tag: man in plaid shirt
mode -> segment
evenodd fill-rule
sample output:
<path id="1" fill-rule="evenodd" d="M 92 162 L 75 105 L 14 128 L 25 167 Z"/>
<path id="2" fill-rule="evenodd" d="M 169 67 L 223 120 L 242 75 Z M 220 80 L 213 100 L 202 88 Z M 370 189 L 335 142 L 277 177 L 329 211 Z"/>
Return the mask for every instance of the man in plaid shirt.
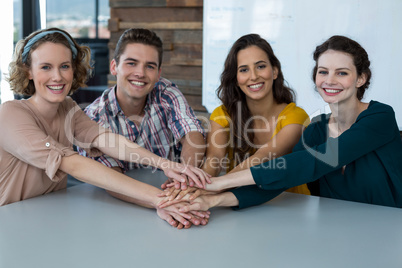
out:
<path id="1" fill-rule="evenodd" d="M 174 160 L 177 153 L 181 151 L 180 160 L 184 163 L 199 167 L 205 152 L 205 133 L 200 122 L 176 85 L 161 76 L 161 67 L 163 52 L 162 41 L 154 32 L 144 29 L 129 29 L 123 33 L 116 46 L 114 57 L 110 64 L 111 74 L 116 76 L 117 82 L 115 86 L 104 91 L 105 92 L 84 110 L 90 118 L 105 127 L 128 138 L 141 146 L 162 157 Z M 138 168 L 137 164 L 121 161 L 104 155 L 96 159 L 105 165 L 123 173 L 131 169 Z M 135 202 L 127 197 L 110 192 L 111 195 L 129 202 Z M 83 149 L 78 148 L 79 154 L 87 156 Z"/>

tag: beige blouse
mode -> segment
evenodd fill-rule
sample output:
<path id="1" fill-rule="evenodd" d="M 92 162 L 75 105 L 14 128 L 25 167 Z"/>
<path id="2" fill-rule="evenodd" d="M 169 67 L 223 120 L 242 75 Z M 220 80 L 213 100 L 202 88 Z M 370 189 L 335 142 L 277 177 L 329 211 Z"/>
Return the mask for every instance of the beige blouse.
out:
<path id="1" fill-rule="evenodd" d="M 73 144 L 86 148 L 89 154 L 94 157 L 102 155 L 101 151 L 91 147 L 92 142 L 102 133 L 107 131 L 89 118 L 71 98 L 67 97 L 65 101 L 61 103 L 57 113 L 60 120 L 60 128 L 54 131 L 40 115 L 39 111 L 27 100 L 16 100 L 3 103 L 0 107 L 0 206 L 66 188 L 67 180 L 67 174 L 59 170 L 62 157 L 77 154 L 73 149 Z"/>

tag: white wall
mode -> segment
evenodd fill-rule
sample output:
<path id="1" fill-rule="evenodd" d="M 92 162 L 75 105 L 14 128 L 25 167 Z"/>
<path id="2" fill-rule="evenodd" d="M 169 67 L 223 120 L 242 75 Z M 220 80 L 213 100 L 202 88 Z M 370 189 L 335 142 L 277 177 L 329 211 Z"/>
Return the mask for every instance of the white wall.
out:
<path id="1" fill-rule="evenodd" d="M 293 89 L 297 92 L 297 103 L 306 110 L 311 117 L 321 112 L 325 104 L 314 90 L 314 85 L 311 79 L 311 74 L 314 63 L 312 56 L 315 47 L 331 36 L 336 34 L 345 35 L 359 42 L 367 51 L 371 60 L 373 76 L 371 85 L 365 96 L 364 101 L 373 99 L 389 104 L 394 108 L 400 129 L 402 129 L 402 89 L 399 81 L 402 71 L 402 17 L 400 13 L 402 9 L 402 0 L 341 0 L 333 1 L 311 0 L 306 1 L 294 0 L 204 0 L 203 71 L 203 104 L 210 112 L 220 104 L 216 96 L 216 89 L 219 84 L 219 77 L 223 68 L 224 61 L 231 46 L 240 36 L 250 33 L 257 33 L 269 41 L 273 48 L 275 53 L 281 62 L 285 78 Z"/>

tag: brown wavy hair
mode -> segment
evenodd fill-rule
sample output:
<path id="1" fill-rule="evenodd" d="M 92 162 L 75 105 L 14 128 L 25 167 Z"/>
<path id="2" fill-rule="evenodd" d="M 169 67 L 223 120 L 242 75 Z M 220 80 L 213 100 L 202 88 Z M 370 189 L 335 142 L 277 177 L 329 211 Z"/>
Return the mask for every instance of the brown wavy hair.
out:
<path id="1" fill-rule="evenodd" d="M 295 102 L 295 93 L 291 88 L 287 86 L 282 72 L 280 62 L 274 53 L 272 48 L 268 42 L 257 34 L 249 34 L 241 37 L 234 43 L 229 52 L 225 61 L 224 69 L 220 77 L 221 83 L 217 90 L 217 94 L 234 124 L 233 125 L 233 135 L 231 135 L 231 144 L 233 147 L 233 159 L 237 159 L 241 161 L 245 159 L 247 153 L 252 149 L 250 145 L 247 141 L 253 141 L 255 134 L 251 131 L 244 131 L 247 123 L 251 116 L 246 100 L 246 96 L 238 85 L 237 78 L 237 69 L 238 65 L 237 58 L 238 52 L 251 46 L 255 46 L 263 50 L 267 55 L 272 67 L 278 69 L 278 74 L 273 83 L 273 95 L 274 99 L 278 104 Z M 240 115 L 237 107 L 239 106 L 239 102 L 241 108 Z M 251 122 L 250 127 L 253 128 L 253 122 Z"/>
<path id="2" fill-rule="evenodd" d="M 323 43 L 321 45 L 317 46 L 313 54 L 313 58 L 316 63 L 312 75 L 313 81 L 315 82 L 318 66 L 318 60 L 321 55 L 328 50 L 333 50 L 343 52 L 349 54 L 353 59 L 354 64 L 356 68 L 358 76 L 365 74 L 366 76 L 366 80 L 365 84 L 359 87 L 357 91 L 357 96 L 358 100 L 362 99 L 366 90 L 369 87 L 372 74 L 370 68 L 370 61 L 368 55 L 366 51 L 360 44 L 353 40 L 344 36 L 336 35 L 331 37 Z"/>
<path id="3" fill-rule="evenodd" d="M 86 87 L 86 83 L 90 76 L 92 71 L 91 62 L 91 56 L 90 47 L 83 45 L 79 45 L 67 32 L 57 28 L 50 28 L 48 29 L 40 30 L 32 33 L 27 37 L 17 42 L 13 56 L 13 60 L 9 65 L 9 73 L 7 80 L 10 84 L 11 89 L 14 93 L 22 95 L 30 96 L 34 95 L 35 91 L 34 82 L 29 79 L 29 69 L 31 66 L 31 56 L 32 52 L 45 42 L 58 43 L 65 45 L 67 48 L 71 49 L 68 41 L 65 36 L 60 33 L 52 33 L 45 36 L 32 45 L 27 58 L 26 63 L 23 63 L 22 54 L 25 46 L 31 38 L 42 32 L 55 30 L 63 32 L 69 36 L 77 50 L 77 56 L 72 61 L 72 65 L 74 72 L 72 86 L 68 95 L 72 94 L 81 87 Z"/>

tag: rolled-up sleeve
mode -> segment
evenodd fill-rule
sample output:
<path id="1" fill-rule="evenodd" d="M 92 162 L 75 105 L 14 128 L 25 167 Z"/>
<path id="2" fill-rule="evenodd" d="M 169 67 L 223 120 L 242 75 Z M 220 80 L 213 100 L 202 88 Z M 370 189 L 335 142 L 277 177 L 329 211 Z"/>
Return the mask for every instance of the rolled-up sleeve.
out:
<path id="1" fill-rule="evenodd" d="M 111 131 L 99 125 L 88 117 L 76 103 L 71 100 L 69 104 L 68 112 L 66 116 L 65 125 L 66 132 L 66 134 L 71 143 L 86 151 L 88 156 L 93 157 L 97 157 L 103 154 L 98 148 L 93 147 L 93 142 L 101 135 L 105 133 L 110 133 Z"/>
<path id="2" fill-rule="evenodd" d="M 6 151 L 22 161 L 43 170 L 51 180 L 57 182 L 66 174 L 59 170 L 62 157 L 71 155 L 76 153 L 71 147 L 61 144 L 45 133 L 40 127 L 40 122 L 31 113 L 12 102 L 7 102 L 1 105 L 0 114 L 0 120 L 4 125 L 0 131 L 1 137 L 0 142 L 0 146 Z"/>
<path id="3" fill-rule="evenodd" d="M 54 139 L 49 136 L 45 140 L 45 146 L 49 148 L 49 150 L 45 150 L 47 157 L 45 167 L 45 173 L 51 180 L 55 182 L 59 182 L 65 175 L 64 171 L 59 170 L 60 165 L 63 157 L 70 156 L 77 153 L 70 148 L 61 146 L 60 144 L 54 141 Z"/>

